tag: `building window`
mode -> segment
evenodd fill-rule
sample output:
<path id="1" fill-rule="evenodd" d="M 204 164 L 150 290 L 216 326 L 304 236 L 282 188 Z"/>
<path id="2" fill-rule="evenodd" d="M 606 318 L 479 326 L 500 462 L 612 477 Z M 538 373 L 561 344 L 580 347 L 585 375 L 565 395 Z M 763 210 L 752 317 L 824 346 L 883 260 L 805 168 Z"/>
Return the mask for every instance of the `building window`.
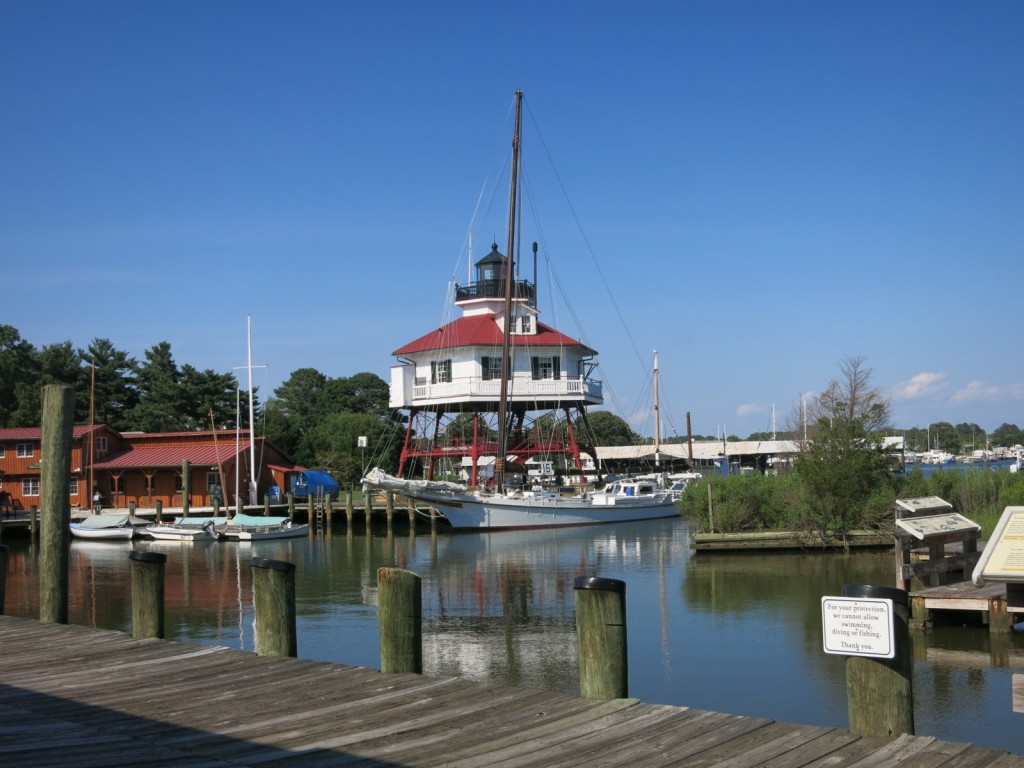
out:
<path id="1" fill-rule="evenodd" d="M 431 384 L 442 383 L 450 383 L 452 380 L 452 363 L 451 359 L 439 361 L 431 361 Z"/>
<path id="2" fill-rule="evenodd" d="M 78 478 L 74 476 L 70 478 L 69 485 L 69 495 L 73 496 L 77 496 L 79 491 L 78 488 Z"/>
<path id="3" fill-rule="evenodd" d="M 106 436 L 99 436 L 95 438 L 95 446 L 96 450 L 99 455 L 103 455 L 107 453 L 108 449 L 108 441 Z"/>
<path id="4" fill-rule="evenodd" d="M 33 496 L 39 496 L 40 491 L 39 486 L 39 477 L 28 477 L 22 479 L 22 496 L 28 497 Z"/>
<path id="5" fill-rule="evenodd" d="M 177 494 L 183 491 L 183 478 L 180 473 L 175 475 L 175 482 L 174 489 Z"/>
<path id="6" fill-rule="evenodd" d="M 16 454 L 18 458 L 30 458 L 34 456 L 33 445 L 30 443 L 18 443 L 16 449 Z"/>
<path id="7" fill-rule="evenodd" d="M 560 379 L 560 358 L 557 356 L 549 357 L 531 357 L 531 372 L 533 380 L 550 379 Z"/>
<path id="8" fill-rule="evenodd" d="M 5 446 L 4 444 L 0 444 L 0 458 L 4 458 L 5 456 Z"/>
<path id="9" fill-rule="evenodd" d="M 482 379 L 487 380 L 501 379 L 501 373 L 500 356 L 485 356 L 481 358 Z M 511 369 L 511 362 L 509 359 L 509 369 Z"/>

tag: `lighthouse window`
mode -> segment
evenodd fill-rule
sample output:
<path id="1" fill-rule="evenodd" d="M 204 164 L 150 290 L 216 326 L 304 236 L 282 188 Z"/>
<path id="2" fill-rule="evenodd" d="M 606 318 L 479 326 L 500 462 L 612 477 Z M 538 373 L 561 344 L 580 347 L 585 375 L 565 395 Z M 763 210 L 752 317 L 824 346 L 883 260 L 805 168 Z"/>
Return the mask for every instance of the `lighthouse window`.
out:
<path id="1" fill-rule="evenodd" d="M 483 380 L 496 380 L 501 378 L 501 372 L 500 357 L 496 356 L 485 356 L 481 358 L 481 371 Z"/>
<path id="2" fill-rule="evenodd" d="M 431 361 L 431 384 L 442 383 L 450 383 L 452 380 L 452 363 L 451 359 L 439 361 Z"/>
<path id="3" fill-rule="evenodd" d="M 531 357 L 532 378 L 535 380 L 546 379 L 556 379 L 560 378 L 560 359 L 556 356 L 549 357 Z"/>

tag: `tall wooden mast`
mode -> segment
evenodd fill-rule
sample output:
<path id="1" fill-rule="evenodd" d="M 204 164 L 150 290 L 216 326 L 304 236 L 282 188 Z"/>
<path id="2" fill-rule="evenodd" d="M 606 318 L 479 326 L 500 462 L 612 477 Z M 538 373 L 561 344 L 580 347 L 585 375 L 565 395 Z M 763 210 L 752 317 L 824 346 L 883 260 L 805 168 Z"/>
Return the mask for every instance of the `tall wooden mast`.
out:
<path id="1" fill-rule="evenodd" d="M 500 493 L 503 488 L 508 437 L 508 400 L 511 336 L 513 322 L 512 313 L 512 296 L 515 283 L 514 277 L 515 251 L 515 230 L 518 199 L 518 176 L 521 132 L 521 114 L 522 90 L 517 90 L 515 94 L 516 102 L 515 123 L 512 148 L 511 172 L 506 261 L 504 278 L 505 282 L 502 356 L 500 368 L 501 372 L 498 412 L 498 429 L 497 452 L 495 460 L 495 476 L 496 490 Z"/>

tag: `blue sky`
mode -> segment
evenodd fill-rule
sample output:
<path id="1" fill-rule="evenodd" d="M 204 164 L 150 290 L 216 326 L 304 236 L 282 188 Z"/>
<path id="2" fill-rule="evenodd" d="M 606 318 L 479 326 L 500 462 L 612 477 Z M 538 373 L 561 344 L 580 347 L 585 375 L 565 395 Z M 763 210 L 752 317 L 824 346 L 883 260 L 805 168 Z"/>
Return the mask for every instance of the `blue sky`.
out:
<path id="1" fill-rule="evenodd" d="M 651 350 L 659 350 L 665 431 L 684 433 L 687 411 L 697 434 L 769 430 L 773 405 L 780 429 L 802 394 L 821 391 L 845 357 L 861 356 L 892 400 L 895 425 L 924 427 L 932 421 L 1024 424 L 1024 360 L 1019 353 L 1024 231 L 1024 4 L 1017 2 L 438 2 L 68 2 L 0 0 L 0 253 L 4 294 L 0 317 L 35 345 L 106 338 L 138 358 L 157 341 L 170 341 L 177 362 L 224 371 L 245 363 L 246 314 L 252 314 L 255 382 L 268 392 L 302 366 L 340 377 L 368 369 L 387 379 L 392 350 L 444 322 L 448 281 L 466 279 L 467 232 L 477 259 L 504 236 L 506 158 L 514 90 L 525 90 L 524 163 L 532 210 L 524 216 L 523 241 L 537 241 L 567 300 L 540 277 L 542 320 L 598 348 L 610 406 L 649 435 L 654 427 L 635 414 L 646 408 Z"/>

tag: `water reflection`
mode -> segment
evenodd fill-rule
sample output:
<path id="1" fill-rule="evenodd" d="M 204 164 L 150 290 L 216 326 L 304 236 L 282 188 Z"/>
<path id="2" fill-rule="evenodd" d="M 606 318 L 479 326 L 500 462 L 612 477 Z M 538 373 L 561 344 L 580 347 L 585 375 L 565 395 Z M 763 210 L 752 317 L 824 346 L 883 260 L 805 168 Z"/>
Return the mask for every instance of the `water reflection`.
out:
<path id="1" fill-rule="evenodd" d="M 328 537 L 257 542 L 144 542 L 109 544 L 77 541 L 71 545 L 71 622 L 130 631 L 129 550 L 133 547 L 167 553 L 166 584 L 167 635 L 171 639 L 221 644 L 246 650 L 254 649 L 251 558 L 257 556 L 295 562 L 299 656 L 378 668 L 377 568 L 393 565 L 414 570 L 423 580 L 424 664 L 427 674 L 485 679 L 572 692 L 578 690 L 573 583 L 582 574 L 626 581 L 630 694 L 647 701 L 839 727 L 846 726 L 845 660 L 822 653 L 820 596 L 840 593 L 845 583 L 892 584 L 895 566 L 891 553 L 691 554 L 687 522 L 668 520 L 622 525 L 540 531 L 456 535 L 396 526 L 392 531 L 336 528 Z M 1024 752 L 1019 719 L 1011 710 L 1010 677 L 1022 664 L 1021 637 L 990 637 L 983 628 L 943 627 L 914 640 L 917 732 Z M 8 613 L 38 616 L 37 553 L 25 542 L 11 541 Z"/>

